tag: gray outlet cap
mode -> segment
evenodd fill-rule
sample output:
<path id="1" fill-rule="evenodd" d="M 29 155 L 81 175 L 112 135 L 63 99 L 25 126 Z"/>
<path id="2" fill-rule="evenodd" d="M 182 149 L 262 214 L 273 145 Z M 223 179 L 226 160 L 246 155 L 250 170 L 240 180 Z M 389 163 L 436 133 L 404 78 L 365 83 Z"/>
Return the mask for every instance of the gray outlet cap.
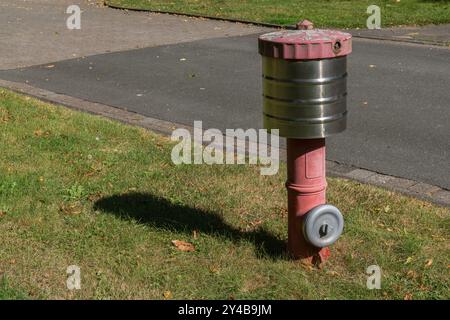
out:
<path id="1" fill-rule="evenodd" d="M 344 221 L 342 214 L 337 208 L 329 204 L 325 204 L 316 207 L 309 211 L 306 215 L 303 227 L 303 230 L 306 240 L 316 247 L 323 248 L 331 245 L 339 238 L 343 231 Z"/>

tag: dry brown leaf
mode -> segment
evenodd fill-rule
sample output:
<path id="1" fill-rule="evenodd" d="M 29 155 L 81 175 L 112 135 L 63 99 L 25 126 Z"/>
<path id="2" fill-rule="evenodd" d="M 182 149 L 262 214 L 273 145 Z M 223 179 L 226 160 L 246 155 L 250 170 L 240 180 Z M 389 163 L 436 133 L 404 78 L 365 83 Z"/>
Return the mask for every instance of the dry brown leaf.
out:
<path id="1" fill-rule="evenodd" d="M 419 289 L 422 291 L 429 292 L 430 290 L 430 288 L 422 284 L 423 285 L 420 285 Z"/>
<path id="2" fill-rule="evenodd" d="M 220 271 L 219 267 L 215 266 L 211 266 L 209 269 L 211 273 L 218 273 Z"/>
<path id="3" fill-rule="evenodd" d="M 39 130 L 35 130 L 34 133 L 35 136 L 40 137 L 44 136 L 47 137 L 51 134 L 50 133 L 49 131 L 45 131 L 38 129 Z"/>
<path id="4" fill-rule="evenodd" d="M 307 261 L 301 261 L 300 264 L 308 271 L 314 271 L 314 266 L 312 265 L 313 264 Z"/>
<path id="5" fill-rule="evenodd" d="M 411 270 L 410 269 L 407 273 L 407 277 L 411 279 L 415 279 L 417 277 L 417 273 L 415 271 Z"/>
<path id="6" fill-rule="evenodd" d="M 195 247 L 193 244 L 183 241 L 177 240 L 173 240 L 172 243 L 178 250 L 185 252 L 191 252 L 195 251 Z"/>
<path id="7" fill-rule="evenodd" d="M 172 299 L 173 297 L 172 293 L 170 292 L 172 291 L 165 291 L 163 294 L 164 298 L 167 299 Z"/>
<path id="8" fill-rule="evenodd" d="M 76 203 L 72 203 L 70 204 L 62 204 L 59 209 L 60 212 L 65 215 L 77 215 L 81 213 L 82 211 L 82 206 Z"/>
<path id="9" fill-rule="evenodd" d="M 103 193 L 101 192 L 95 192 L 97 193 L 91 194 L 87 197 L 90 202 L 94 202 L 100 199 L 103 195 Z"/>
<path id="10" fill-rule="evenodd" d="M 433 259 L 427 259 L 426 262 L 425 267 L 430 267 L 433 263 Z"/>
<path id="11" fill-rule="evenodd" d="M 11 118 L 10 114 L 9 114 L 8 110 L 0 108 L 0 122 L 4 122 L 4 123 L 8 122 Z"/>
<path id="12" fill-rule="evenodd" d="M 408 293 L 404 296 L 404 300 L 412 300 L 413 298 L 412 294 L 410 293 Z"/>

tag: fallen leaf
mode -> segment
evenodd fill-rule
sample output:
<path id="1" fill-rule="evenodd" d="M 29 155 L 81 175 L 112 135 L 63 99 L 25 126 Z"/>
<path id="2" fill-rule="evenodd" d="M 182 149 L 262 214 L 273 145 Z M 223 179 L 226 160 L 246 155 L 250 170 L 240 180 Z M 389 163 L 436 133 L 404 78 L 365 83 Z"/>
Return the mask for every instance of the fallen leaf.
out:
<path id="1" fill-rule="evenodd" d="M 38 129 L 39 130 L 35 130 L 34 133 L 35 136 L 40 137 L 44 136 L 47 137 L 51 134 L 50 133 L 49 131 L 45 131 Z"/>
<path id="2" fill-rule="evenodd" d="M 419 289 L 422 291 L 429 292 L 430 290 L 430 288 L 422 284 L 423 285 L 420 285 Z"/>
<path id="3" fill-rule="evenodd" d="M 412 262 L 413 258 L 412 257 L 408 257 L 405 262 L 405 264 L 408 264 Z"/>
<path id="4" fill-rule="evenodd" d="M 313 265 L 309 262 L 305 261 L 301 261 L 301 265 L 308 271 L 314 271 L 314 269 Z"/>
<path id="5" fill-rule="evenodd" d="M 426 262 L 425 267 L 430 267 L 432 265 L 433 261 L 433 259 L 427 259 Z"/>
<path id="6" fill-rule="evenodd" d="M 103 195 L 104 194 L 100 192 L 96 192 L 96 193 L 88 195 L 87 199 L 92 202 L 94 202 L 100 199 Z"/>
<path id="7" fill-rule="evenodd" d="M 79 204 L 75 203 L 72 203 L 72 204 L 65 205 L 67 204 L 62 204 L 59 209 L 60 212 L 65 215 L 77 215 L 81 213 L 82 212 L 82 208 Z"/>
<path id="8" fill-rule="evenodd" d="M 185 252 L 191 252 L 195 251 L 195 247 L 193 244 L 186 242 L 178 240 L 173 240 L 172 243 L 178 250 Z"/>
<path id="9" fill-rule="evenodd" d="M 10 119 L 11 118 L 9 113 L 8 110 L 7 110 L 0 108 L 0 122 L 5 122 L 5 123 L 9 121 Z"/>
<path id="10" fill-rule="evenodd" d="M 211 266 L 209 269 L 211 273 L 217 273 L 221 270 L 216 266 Z"/>
<path id="11" fill-rule="evenodd" d="M 407 277 L 411 279 L 415 279 L 417 277 L 417 273 L 415 271 L 411 270 L 410 269 L 407 273 Z"/>
<path id="12" fill-rule="evenodd" d="M 412 300 L 413 297 L 411 293 L 407 293 L 404 297 L 404 300 Z"/>
<path id="13" fill-rule="evenodd" d="M 46 68 L 53 68 L 56 66 L 52 64 L 53 65 L 47 65 Z"/>
<path id="14" fill-rule="evenodd" d="M 167 299 L 172 299 L 173 297 L 172 293 L 170 292 L 172 291 L 165 291 L 163 294 L 164 298 Z"/>

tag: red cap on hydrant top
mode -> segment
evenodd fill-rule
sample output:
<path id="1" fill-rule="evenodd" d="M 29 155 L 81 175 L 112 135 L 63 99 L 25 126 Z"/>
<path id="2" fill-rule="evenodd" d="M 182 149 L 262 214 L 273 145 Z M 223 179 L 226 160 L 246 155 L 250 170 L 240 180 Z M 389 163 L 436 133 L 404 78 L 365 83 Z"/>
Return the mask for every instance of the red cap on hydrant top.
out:
<path id="1" fill-rule="evenodd" d="M 259 53 L 264 56 L 283 59 L 298 60 L 307 60 L 332 58 L 341 56 L 345 56 L 351 53 L 352 49 L 352 38 L 351 34 L 333 30 L 313 29 L 312 22 L 305 20 L 297 25 L 298 30 L 285 30 L 264 34 L 259 37 Z"/>

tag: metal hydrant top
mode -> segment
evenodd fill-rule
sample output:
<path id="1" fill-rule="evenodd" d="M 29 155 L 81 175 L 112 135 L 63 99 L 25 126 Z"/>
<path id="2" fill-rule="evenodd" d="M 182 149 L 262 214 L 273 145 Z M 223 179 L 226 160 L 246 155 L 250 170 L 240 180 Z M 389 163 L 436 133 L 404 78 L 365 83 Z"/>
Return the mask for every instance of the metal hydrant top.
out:
<path id="1" fill-rule="evenodd" d="M 296 25 L 300 30 L 287 30 L 277 31 L 259 36 L 259 53 L 264 56 L 283 59 L 294 60 L 300 60 L 321 59 L 332 58 L 341 56 L 345 56 L 351 53 L 352 49 L 352 38 L 351 34 L 335 30 L 312 29 L 312 23 L 306 20 Z"/>
<path id="2" fill-rule="evenodd" d="M 297 24 L 298 30 L 284 30 L 261 35 L 259 39 L 259 51 L 262 56 L 263 100 L 263 120 L 264 128 L 271 130 L 279 130 L 279 135 L 288 138 L 309 139 L 322 138 L 336 134 L 345 130 L 347 113 L 346 102 L 347 55 L 351 53 L 352 49 L 351 35 L 340 31 L 313 29 L 312 23 L 307 21 Z"/>

